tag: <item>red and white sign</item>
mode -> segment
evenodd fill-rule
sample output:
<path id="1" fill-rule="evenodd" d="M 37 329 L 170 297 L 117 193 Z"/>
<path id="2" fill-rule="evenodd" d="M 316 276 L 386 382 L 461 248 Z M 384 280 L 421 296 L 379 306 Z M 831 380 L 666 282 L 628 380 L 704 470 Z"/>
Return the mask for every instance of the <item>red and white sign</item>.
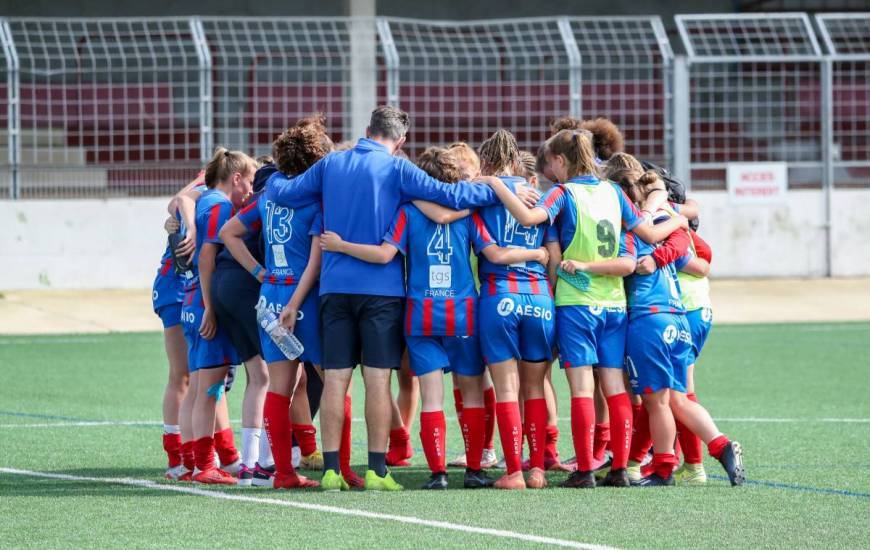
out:
<path id="1" fill-rule="evenodd" d="M 730 201 L 737 204 L 763 204 L 780 203 L 785 201 L 788 186 L 787 179 L 787 163 L 733 163 L 727 165 L 727 183 Z"/>

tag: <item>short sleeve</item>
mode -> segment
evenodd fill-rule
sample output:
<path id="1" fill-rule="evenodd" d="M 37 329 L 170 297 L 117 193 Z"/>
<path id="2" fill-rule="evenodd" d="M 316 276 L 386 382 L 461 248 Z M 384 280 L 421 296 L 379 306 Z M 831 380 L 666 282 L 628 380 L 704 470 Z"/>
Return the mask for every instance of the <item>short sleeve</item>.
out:
<path id="1" fill-rule="evenodd" d="M 489 246 L 497 244 L 487 229 L 483 220 L 477 212 L 474 212 L 470 218 L 470 227 L 471 243 L 475 253 L 479 254 L 484 249 Z"/>
<path id="2" fill-rule="evenodd" d="M 262 225 L 262 221 L 258 205 L 259 198 L 243 208 L 236 216 L 248 231 L 257 231 L 261 229 Z"/>
<path id="3" fill-rule="evenodd" d="M 689 252 L 678 258 L 674 261 L 674 265 L 677 270 L 682 270 L 686 265 L 694 256 Z"/>
<path id="4" fill-rule="evenodd" d="M 387 234 L 384 238 L 384 241 L 394 245 L 403 255 L 407 255 L 408 231 L 409 212 L 407 206 L 401 206 L 398 211 L 395 218 L 391 225 Z"/>
<path id="5" fill-rule="evenodd" d="M 549 224 L 546 228 L 544 240 L 545 243 L 555 242 L 559 242 L 559 232 L 556 224 Z"/>
<path id="6" fill-rule="evenodd" d="M 623 229 L 629 231 L 641 224 L 644 220 L 641 213 L 633 203 L 629 199 L 624 192 L 618 185 L 611 183 L 614 187 L 617 193 L 618 199 L 620 204 L 622 220 L 622 225 Z"/>
<path id="7" fill-rule="evenodd" d="M 223 226 L 232 216 L 232 205 L 228 202 L 221 202 L 211 207 L 208 214 L 205 231 L 204 243 L 214 243 L 219 244 L 222 242 L 219 237 L 220 230 Z"/>
<path id="8" fill-rule="evenodd" d="M 318 209 L 312 221 L 311 227 L 309 231 L 309 236 L 320 236 L 323 232 L 323 220 L 322 209 L 318 204 Z"/>
<path id="9" fill-rule="evenodd" d="M 633 259 L 637 259 L 637 248 L 634 234 L 628 231 L 623 231 L 620 236 L 619 257 L 624 257 Z"/>
<path id="10" fill-rule="evenodd" d="M 564 186 L 560 185 L 555 185 L 540 199 L 536 207 L 544 209 L 547 213 L 551 225 L 553 224 L 557 216 L 565 207 L 568 199 L 567 192 Z"/>

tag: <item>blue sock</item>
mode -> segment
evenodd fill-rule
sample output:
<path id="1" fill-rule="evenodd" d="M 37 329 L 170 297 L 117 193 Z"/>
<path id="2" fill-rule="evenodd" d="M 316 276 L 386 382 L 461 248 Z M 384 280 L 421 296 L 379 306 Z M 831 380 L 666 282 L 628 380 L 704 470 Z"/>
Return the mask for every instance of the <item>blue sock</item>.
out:
<path id="1" fill-rule="evenodd" d="M 387 471 L 385 457 L 386 453 L 382 452 L 368 452 L 368 469 L 374 471 L 378 477 L 383 477 L 386 475 Z"/>

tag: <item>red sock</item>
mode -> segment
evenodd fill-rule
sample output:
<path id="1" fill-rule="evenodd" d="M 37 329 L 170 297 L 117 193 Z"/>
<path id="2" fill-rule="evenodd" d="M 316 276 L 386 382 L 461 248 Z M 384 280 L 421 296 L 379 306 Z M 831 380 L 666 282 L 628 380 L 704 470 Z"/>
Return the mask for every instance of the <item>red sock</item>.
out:
<path id="1" fill-rule="evenodd" d="M 522 449 L 523 445 L 522 434 L 522 426 L 518 401 L 500 402 L 496 403 L 496 417 L 506 465 L 507 474 L 512 474 L 521 470 Z"/>
<path id="2" fill-rule="evenodd" d="M 302 456 L 308 456 L 317 450 L 316 429 L 312 424 L 305 425 L 297 424 L 293 424 L 292 430 L 297 442 L 299 445 Z"/>
<path id="3" fill-rule="evenodd" d="M 443 410 L 441 411 L 421 412 L 420 419 L 420 437 L 429 468 L 432 473 L 441 473 L 446 472 L 446 461 L 445 457 L 446 441 L 446 423 Z"/>
<path id="4" fill-rule="evenodd" d="M 406 426 L 390 430 L 387 458 L 387 462 L 398 462 L 408 458 L 408 451 L 410 440 L 410 434 Z"/>
<path id="5" fill-rule="evenodd" d="M 596 461 L 602 461 L 604 458 L 604 454 L 610 441 L 610 423 L 595 423 L 595 431 L 593 441 L 593 459 Z"/>
<path id="6" fill-rule="evenodd" d="M 214 434 L 214 445 L 222 465 L 227 465 L 231 464 L 239 459 L 239 454 L 234 443 L 234 435 L 231 428 L 227 428 Z"/>
<path id="7" fill-rule="evenodd" d="M 547 432 L 547 419 L 548 415 L 546 401 L 544 398 L 526 400 L 524 404 L 525 420 L 525 430 L 529 443 L 529 456 L 531 468 L 544 468 L 544 456 L 546 444 Z"/>
<path id="8" fill-rule="evenodd" d="M 546 434 L 545 457 L 556 461 L 558 457 L 558 449 L 557 445 L 559 436 L 559 430 L 557 425 L 548 425 L 546 429 Z"/>
<path id="9" fill-rule="evenodd" d="M 458 417 L 460 416 L 464 409 L 461 392 L 458 388 L 454 388 L 453 392 L 455 409 Z"/>
<path id="10" fill-rule="evenodd" d="M 465 444 L 466 454 L 467 468 L 477 471 L 481 469 L 482 454 L 484 446 L 485 424 L 485 419 L 486 413 L 484 408 L 481 407 L 477 408 L 469 408 L 463 409 L 461 419 L 462 431 Z"/>
<path id="11" fill-rule="evenodd" d="M 587 472 L 592 470 L 593 456 L 593 447 L 595 412 L 593 398 L 571 397 L 571 423 L 574 448 L 577 461 L 577 467 L 579 471 Z"/>
<path id="12" fill-rule="evenodd" d="M 182 443 L 181 447 L 181 451 L 182 461 L 185 468 L 191 471 L 195 468 L 195 464 L 194 441 L 190 441 Z"/>
<path id="13" fill-rule="evenodd" d="M 610 422 L 611 442 L 611 447 L 613 454 L 612 469 L 621 469 L 627 466 L 629 452 L 631 447 L 632 429 L 632 418 L 633 414 L 631 402 L 626 392 L 607 397 Z"/>
<path id="14" fill-rule="evenodd" d="M 494 388 L 490 388 L 484 391 L 484 406 L 486 413 L 485 422 L 484 449 L 494 449 L 494 437 L 496 417 L 496 396 Z"/>
<path id="15" fill-rule="evenodd" d="M 638 463 L 642 462 L 650 448 L 652 444 L 649 426 L 649 419 L 647 411 L 640 403 L 639 405 L 633 405 L 634 419 L 634 428 L 629 455 L 629 460 Z"/>
<path id="16" fill-rule="evenodd" d="M 708 451 L 710 455 L 714 458 L 719 459 L 719 458 L 726 447 L 731 441 L 724 435 L 719 435 L 708 443 Z"/>
<path id="17" fill-rule="evenodd" d="M 181 440 L 181 436 L 179 433 L 169 434 L 163 433 L 163 448 L 167 455 L 168 459 L 168 467 L 173 468 L 181 464 L 182 460 L 181 449 L 182 445 Z"/>
<path id="18" fill-rule="evenodd" d="M 195 465 L 198 470 L 204 471 L 214 467 L 214 438 L 206 436 L 196 440 L 193 443 L 195 459 Z"/>
<path id="19" fill-rule="evenodd" d="M 676 463 L 676 456 L 672 453 L 654 453 L 653 458 L 652 465 L 655 473 L 659 475 L 661 478 L 665 479 L 671 476 L 673 472 L 673 468 Z"/>
<path id="20" fill-rule="evenodd" d="M 264 407 L 264 426 L 269 439 L 270 445 L 275 463 L 276 473 L 282 475 L 289 475 L 295 472 L 292 463 L 292 426 L 290 418 L 290 408 L 291 398 L 277 393 L 267 392 Z"/>
<path id="21" fill-rule="evenodd" d="M 352 441 L 351 437 L 352 415 L 352 401 L 350 396 L 346 395 L 344 405 L 344 418 L 342 430 L 341 442 L 339 452 L 340 469 L 342 474 L 345 475 L 351 472 L 350 462 L 351 460 L 351 447 Z"/>
<path id="22" fill-rule="evenodd" d="M 676 423 L 679 444 L 683 451 L 685 464 L 698 464 L 702 463 L 703 455 L 702 443 L 699 437 L 694 434 L 683 424 L 678 421 Z M 697 403 L 697 397 L 693 392 L 686 395 L 689 400 Z"/>

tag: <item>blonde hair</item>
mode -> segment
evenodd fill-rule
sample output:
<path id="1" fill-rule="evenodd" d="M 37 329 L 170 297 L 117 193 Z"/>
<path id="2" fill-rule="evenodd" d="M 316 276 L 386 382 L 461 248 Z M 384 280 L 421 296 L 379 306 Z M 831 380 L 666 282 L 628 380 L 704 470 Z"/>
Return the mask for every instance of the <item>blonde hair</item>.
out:
<path id="1" fill-rule="evenodd" d="M 210 189 L 223 182 L 227 181 L 234 173 L 247 174 L 256 170 L 256 162 L 246 154 L 240 151 L 231 151 L 224 147 L 218 147 L 213 156 L 206 166 L 205 171 L 205 184 Z"/>
<path id="2" fill-rule="evenodd" d="M 585 132 L 571 130 L 561 130 L 545 142 L 544 146 L 547 155 L 552 156 L 562 155 L 567 161 L 567 174 L 568 178 L 586 174 L 598 175 L 598 169 L 591 141 Z"/>
<path id="3" fill-rule="evenodd" d="M 466 142 L 453 142 L 447 146 L 447 149 L 456 160 L 462 173 L 463 179 L 470 179 L 477 176 L 480 172 L 480 159 L 475 151 Z"/>
<path id="4" fill-rule="evenodd" d="M 521 170 L 519 175 L 523 177 L 527 180 L 530 180 L 537 175 L 537 159 L 531 152 L 525 151 L 520 151 L 519 159 Z"/>
<path id="5" fill-rule="evenodd" d="M 520 171 L 520 154 L 518 145 L 515 137 L 508 131 L 504 129 L 499 129 L 480 145 L 479 152 L 481 163 L 494 175 L 498 175 L 508 170 L 513 174 L 515 174 Z"/>
<path id="6" fill-rule="evenodd" d="M 434 178 L 447 183 L 454 183 L 462 180 L 462 175 L 455 156 L 451 154 L 451 151 L 440 147 L 429 147 L 418 155 L 416 164 L 421 169 Z"/>

